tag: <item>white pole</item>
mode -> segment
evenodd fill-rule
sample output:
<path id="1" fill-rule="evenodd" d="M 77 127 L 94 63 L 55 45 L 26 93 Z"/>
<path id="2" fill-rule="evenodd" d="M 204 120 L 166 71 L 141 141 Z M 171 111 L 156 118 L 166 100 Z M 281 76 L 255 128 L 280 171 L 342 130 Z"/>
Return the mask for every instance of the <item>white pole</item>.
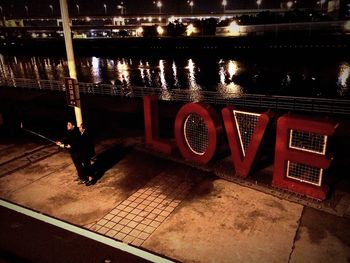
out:
<path id="1" fill-rule="evenodd" d="M 71 34 L 71 30 L 69 21 L 69 17 L 67 4 L 66 0 L 60 0 L 60 6 L 62 19 L 65 42 L 67 56 L 68 64 L 70 78 L 74 78 L 77 82 L 77 77 L 75 64 L 73 48 Z M 80 126 L 82 122 L 82 118 L 81 105 L 80 101 L 79 88 L 76 93 L 77 104 L 78 105 L 74 107 L 77 126 Z"/>

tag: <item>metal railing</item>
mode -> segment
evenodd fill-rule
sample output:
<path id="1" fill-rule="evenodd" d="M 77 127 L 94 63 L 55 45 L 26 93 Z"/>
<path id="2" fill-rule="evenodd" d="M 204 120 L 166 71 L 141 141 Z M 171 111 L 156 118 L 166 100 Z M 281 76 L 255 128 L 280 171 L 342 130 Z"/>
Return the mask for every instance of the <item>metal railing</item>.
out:
<path id="1" fill-rule="evenodd" d="M 243 94 L 227 93 L 223 95 L 218 92 L 213 91 L 174 89 L 165 89 L 150 87 L 142 87 L 138 86 L 128 87 L 121 85 L 104 84 L 84 83 L 80 82 L 79 87 L 80 93 L 94 95 L 115 96 L 131 98 L 140 98 L 146 95 L 155 95 L 161 100 L 188 102 L 195 101 L 202 101 L 213 104 L 224 105 L 233 105 L 246 108 L 259 108 L 275 110 L 281 110 L 307 112 L 331 114 L 350 115 L 350 100 L 342 99 L 329 99 L 305 97 L 278 96 L 270 95 Z M 16 87 L 21 88 L 45 90 L 64 92 L 65 90 L 64 82 L 53 80 L 42 80 L 18 78 L 2 78 L 0 81 L 0 86 Z"/>

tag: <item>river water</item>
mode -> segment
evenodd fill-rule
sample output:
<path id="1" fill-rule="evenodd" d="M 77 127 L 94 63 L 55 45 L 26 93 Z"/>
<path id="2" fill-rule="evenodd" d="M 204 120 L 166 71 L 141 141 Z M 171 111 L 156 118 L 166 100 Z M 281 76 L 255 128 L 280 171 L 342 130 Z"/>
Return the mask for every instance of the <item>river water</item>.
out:
<path id="1" fill-rule="evenodd" d="M 206 56 L 174 56 L 161 57 L 153 56 L 97 57 L 77 57 L 76 62 L 78 81 L 82 82 L 125 85 L 132 88 L 133 86 L 154 87 L 165 89 L 183 89 L 216 91 L 223 96 L 229 93 L 238 96 L 245 94 L 277 95 L 350 99 L 350 61 L 332 57 L 282 56 L 276 58 L 267 56 L 243 58 L 239 57 L 219 57 L 214 55 Z M 46 56 L 17 56 L 0 54 L 0 78 L 8 77 L 38 79 L 61 80 L 69 75 L 67 62 L 64 57 Z"/>

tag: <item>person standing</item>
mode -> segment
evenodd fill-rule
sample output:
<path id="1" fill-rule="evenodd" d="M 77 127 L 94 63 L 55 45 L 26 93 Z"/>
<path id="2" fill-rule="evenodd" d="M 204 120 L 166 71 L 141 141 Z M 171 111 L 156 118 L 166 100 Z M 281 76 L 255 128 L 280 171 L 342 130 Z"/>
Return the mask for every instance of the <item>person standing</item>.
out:
<path id="1" fill-rule="evenodd" d="M 82 162 L 84 177 L 85 177 L 89 180 L 85 183 L 87 187 L 95 183 L 95 180 L 93 176 L 93 173 L 91 165 L 91 158 L 95 155 L 95 151 L 93 141 L 91 137 L 86 128 L 86 125 L 82 123 L 79 128 L 80 134 L 79 144 L 78 148 L 81 164 Z"/>
<path id="2" fill-rule="evenodd" d="M 80 134 L 79 130 L 74 124 L 72 121 L 68 121 L 67 124 L 67 133 L 65 138 L 61 141 L 57 141 L 56 144 L 62 148 L 67 148 L 70 153 L 73 163 L 76 169 L 77 170 L 79 183 L 83 184 L 88 182 L 88 179 L 86 175 L 85 175 L 83 163 L 82 164 L 80 153 L 81 152 L 80 148 Z"/>

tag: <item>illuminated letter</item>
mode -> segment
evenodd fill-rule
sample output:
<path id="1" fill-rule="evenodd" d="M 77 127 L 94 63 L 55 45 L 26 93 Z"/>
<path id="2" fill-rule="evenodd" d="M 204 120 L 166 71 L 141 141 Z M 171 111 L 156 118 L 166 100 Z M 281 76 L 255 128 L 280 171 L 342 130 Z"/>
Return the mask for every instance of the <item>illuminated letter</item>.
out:
<path id="1" fill-rule="evenodd" d="M 257 158 L 257 154 L 262 142 L 270 117 L 268 113 L 259 114 L 234 110 L 234 107 L 227 107 L 222 110 L 222 114 L 231 152 L 232 160 L 235 170 L 236 176 L 246 177 L 248 176 Z"/>
<path id="2" fill-rule="evenodd" d="M 218 142 L 222 137 L 222 127 L 218 113 L 208 105 L 204 103 L 188 103 L 181 108 L 178 113 L 175 122 L 175 136 L 178 147 L 183 157 L 187 160 L 200 164 L 206 164 L 212 159 L 217 149 Z"/>
<path id="3" fill-rule="evenodd" d="M 335 131 L 337 125 L 328 121 L 319 121 L 285 115 L 279 118 L 277 124 L 277 130 L 275 152 L 274 172 L 272 184 L 277 187 L 285 189 L 311 197 L 320 200 L 324 200 L 328 189 L 327 185 L 322 185 L 322 181 L 324 169 L 328 168 L 330 164 L 330 160 L 325 157 L 328 136 L 332 135 Z"/>
<path id="4" fill-rule="evenodd" d="M 172 143 L 163 139 L 159 138 L 158 110 L 157 97 L 155 96 L 143 96 L 144 106 L 144 112 L 145 134 L 145 139 L 146 145 L 155 150 L 167 154 L 171 154 L 174 147 Z"/>

